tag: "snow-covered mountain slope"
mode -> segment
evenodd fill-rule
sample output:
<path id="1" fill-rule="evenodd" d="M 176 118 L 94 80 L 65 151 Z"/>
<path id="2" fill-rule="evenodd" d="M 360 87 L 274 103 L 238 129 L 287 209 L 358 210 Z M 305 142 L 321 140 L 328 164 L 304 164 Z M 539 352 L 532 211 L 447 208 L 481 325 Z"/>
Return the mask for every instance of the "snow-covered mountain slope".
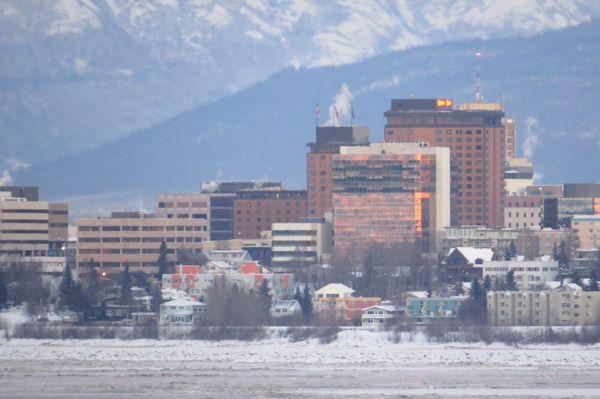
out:
<path id="1" fill-rule="evenodd" d="M 18 159 L 33 164 L 60 158 L 123 136 L 166 119 L 178 113 L 249 86 L 286 67 L 319 67 L 352 63 L 383 53 L 452 40 L 476 38 L 520 37 L 579 24 L 600 14 L 600 3 L 580 0 L 522 0 L 516 1 L 434 0 L 425 2 L 418 0 L 127 0 L 1 0 L 0 5 L 0 132 L 0 158 Z"/>

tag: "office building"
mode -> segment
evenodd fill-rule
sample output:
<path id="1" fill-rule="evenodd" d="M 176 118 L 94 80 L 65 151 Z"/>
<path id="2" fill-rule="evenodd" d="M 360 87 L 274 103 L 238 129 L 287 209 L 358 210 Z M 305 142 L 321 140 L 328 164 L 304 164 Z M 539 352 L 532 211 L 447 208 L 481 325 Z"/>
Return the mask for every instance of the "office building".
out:
<path id="1" fill-rule="evenodd" d="M 542 210 L 544 197 L 539 196 L 514 195 L 505 197 L 504 219 L 505 227 L 510 229 L 513 228 L 518 229 L 540 227 L 542 223 Z"/>
<path id="2" fill-rule="evenodd" d="M 504 173 L 506 153 L 505 148 L 505 129 L 503 125 L 504 112 L 493 105 L 483 110 L 481 104 L 474 109 L 454 109 L 452 99 L 409 99 L 399 100 L 393 99 L 391 103 L 391 109 L 384 114 L 387 119 L 385 130 L 385 142 L 427 142 L 436 147 L 443 146 L 451 149 L 452 184 L 452 225 L 478 225 L 495 228 L 504 226 L 503 216 L 504 182 Z"/>
<path id="3" fill-rule="evenodd" d="M 199 219 L 208 221 L 210 218 L 210 194 L 163 194 L 156 197 L 156 214 L 162 217 L 168 218 L 185 219 Z"/>
<path id="4" fill-rule="evenodd" d="M 506 190 L 506 194 L 509 196 L 522 195 L 526 195 L 527 191 L 527 187 L 533 186 L 533 180 L 534 172 L 532 164 L 525 158 L 508 158 L 504 175 Z"/>
<path id="5" fill-rule="evenodd" d="M 270 230 L 272 223 L 291 223 L 298 222 L 301 218 L 305 218 L 307 214 L 307 192 L 303 190 L 248 190 L 238 192 L 234 201 L 234 212 L 235 218 L 234 222 L 235 238 L 247 239 L 256 238 L 260 238 L 262 232 Z"/>
<path id="6" fill-rule="evenodd" d="M 48 220 L 49 224 L 48 228 L 49 242 L 49 250 L 57 254 L 62 254 L 67 245 L 69 237 L 68 231 L 69 215 L 69 206 L 65 203 L 49 203 L 48 206 L 49 215 Z"/>
<path id="7" fill-rule="evenodd" d="M 46 256 L 49 249 L 49 204 L 45 201 L 29 201 L 25 198 L 17 197 L 13 197 L 10 191 L 2 191 L 0 194 L 0 254 L 5 255 L 30 256 Z"/>
<path id="8" fill-rule="evenodd" d="M 272 265 L 275 270 L 292 270 L 312 265 L 327 263 L 332 252 L 332 224 L 321 218 L 304 219 L 296 223 L 273 223 L 272 228 Z"/>
<path id="9" fill-rule="evenodd" d="M 320 126 L 316 128 L 316 141 L 307 144 L 311 150 L 307 155 L 307 180 L 308 202 L 308 217 L 323 217 L 326 212 L 330 212 L 332 208 L 332 191 L 333 187 L 332 176 L 332 159 L 335 154 L 338 154 L 341 146 L 364 145 L 368 144 L 370 134 L 368 128 L 356 126 Z"/>
<path id="10" fill-rule="evenodd" d="M 540 287 L 548 281 L 554 280 L 559 275 L 559 266 L 558 261 L 552 259 L 548 256 L 535 260 L 526 260 L 521 256 L 511 260 L 494 260 L 484 261 L 481 266 L 482 271 L 481 275 L 483 279 L 489 276 L 492 282 L 492 287 L 499 287 L 501 283 L 506 277 L 508 272 L 513 271 L 515 280 L 518 290 L 532 290 Z"/>
<path id="11" fill-rule="evenodd" d="M 166 242 L 168 262 L 172 264 L 177 261 L 177 251 L 182 250 L 200 251 L 203 241 L 208 240 L 209 236 L 208 230 L 209 224 L 206 219 L 182 218 L 167 218 L 152 214 L 146 214 L 139 212 L 124 211 L 112 213 L 111 217 L 91 218 L 84 218 L 77 221 L 77 250 L 76 261 L 79 275 L 86 274 L 91 259 L 98 264 L 102 272 L 112 274 L 121 272 L 127 263 L 132 271 L 140 271 L 148 273 L 156 273 L 160 247 L 162 242 Z"/>
<path id="12" fill-rule="evenodd" d="M 343 252 L 375 244 L 387 245 L 408 244 L 417 244 L 422 250 L 434 252 L 437 247 L 438 235 L 450 222 L 450 202 L 449 149 L 440 147 L 430 147 L 422 143 L 374 143 L 367 146 L 340 147 L 340 154 L 333 156 L 333 220 L 335 249 Z"/>
<path id="13" fill-rule="evenodd" d="M 504 258 L 512 243 L 516 242 L 518 234 L 518 230 L 514 229 L 493 229 L 476 226 L 463 226 L 459 227 L 449 227 L 445 229 L 442 234 L 441 245 L 443 254 L 448 254 L 452 248 L 461 247 L 488 248 L 492 250 L 496 258 Z"/>

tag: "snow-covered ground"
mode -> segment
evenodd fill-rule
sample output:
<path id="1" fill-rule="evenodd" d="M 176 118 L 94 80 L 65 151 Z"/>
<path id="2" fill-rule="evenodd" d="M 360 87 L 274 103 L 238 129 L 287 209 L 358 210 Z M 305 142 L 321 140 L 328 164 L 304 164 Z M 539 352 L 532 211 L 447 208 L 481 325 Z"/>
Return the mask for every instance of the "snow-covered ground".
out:
<path id="1" fill-rule="evenodd" d="M 316 341 L 292 343 L 280 337 L 257 342 L 160 341 L 144 340 L 130 341 L 108 340 L 13 340 L 0 342 L 0 397 L 48 398 L 71 397 L 101 398 L 130 397 L 266 397 L 289 398 L 338 397 L 482 397 L 600 397 L 600 346 L 552 345 L 515 348 L 502 345 L 466 344 L 429 344 L 422 342 L 395 344 L 388 341 L 384 334 L 365 331 L 342 331 L 338 340 L 328 345 L 319 345 Z"/>

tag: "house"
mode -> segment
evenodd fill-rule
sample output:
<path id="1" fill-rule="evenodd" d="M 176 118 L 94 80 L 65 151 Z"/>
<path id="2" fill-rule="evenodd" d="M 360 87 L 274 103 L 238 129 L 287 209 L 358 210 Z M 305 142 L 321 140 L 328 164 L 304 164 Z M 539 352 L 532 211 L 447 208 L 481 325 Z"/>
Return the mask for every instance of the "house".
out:
<path id="1" fill-rule="evenodd" d="M 270 309 L 270 316 L 274 318 L 289 317 L 303 314 L 302 313 L 302 309 L 300 303 L 296 300 L 274 300 Z"/>
<path id="2" fill-rule="evenodd" d="M 450 297 L 425 297 L 427 298 L 411 297 L 407 298 L 406 312 L 406 316 L 416 322 L 428 322 L 434 320 L 444 320 L 453 319 L 457 317 L 458 310 L 462 302 L 470 298 L 466 296 L 452 296 Z"/>
<path id="3" fill-rule="evenodd" d="M 395 305 L 388 302 L 384 302 L 381 304 L 368 307 L 362 310 L 362 326 L 370 328 L 381 328 L 390 323 L 397 321 L 403 317 L 404 313 L 404 307 Z"/>
<path id="4" fill-rule="evenodd" d="M 481 270 L 479 267 L 486 261 L 492 261 L 495 252 L 490 248 L 457 247 L 451 249 L 442 265 L 444 266 L 445 274 L 445 279 L 448 284 L 455 284 L 460 281 L 472 280 L 481 278 Z"/>
<path id="5" fill-rule="evenodd" d="M 381 303 L 381 298 L 377 297 L 357 297 L 353 296 L 354 290 L 342 284 L 336 283 L 331 283 L 315 291 L 315 309 L 321 318 L 333 320 L 346 323 L 348 322 L 359 323 L 362 317 L 362 309 L 372 306 L 377 305 Z"/>
<path id="6" fill-rule="evenodd" d="M 184 299 L 180 299 L 162 303 L 160 307 L 160 320 L 161 324 L 191 324 L 204 313 L 207 312 L 207 305 L 201 302 Z"/>

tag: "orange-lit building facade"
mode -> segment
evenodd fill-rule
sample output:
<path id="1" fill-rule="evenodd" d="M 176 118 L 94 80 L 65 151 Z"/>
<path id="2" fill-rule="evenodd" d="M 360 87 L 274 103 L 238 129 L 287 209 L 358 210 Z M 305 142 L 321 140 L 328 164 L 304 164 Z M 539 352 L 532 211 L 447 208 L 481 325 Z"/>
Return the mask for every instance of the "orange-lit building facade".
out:
<path id="1" fill-rule="evenodd" d="M 367 127 L 351 126 L 321 126 L 316 128 L 316 141 L 308 144 L 310 151 L 307 155 L 307 175 L 308 217 L 323 217 L 324 213 L 332 211 L 332 192 L 333 188 L 332 175 L 332 160 L 334 155 L 338 153 L 341 146 L 363 145 L 368 144 L 369 138 L 369 131 Z"/>
<path id="2" fill-rule="evenodd" d="M 432 146 L 441 146 L 450 148 L 451 155 L 452 225 L 480 225 L 495 228 L 504 226 L 504 174 L 506 154 L 505 126 L 503 124 L 504 112 L 495 106 L 483 104 L 461 109 L 454 109 L 453 101 L 446 99 L 409 99 L 391 101 L 391 109 L 384 114 L 387 119 L 385 130 L 385 142 L 427 142 Z"/>
<path id="3" fill-rule="evenodd" d="M 254 191 L 239 191 L 234 201 L 234 222 L 235 238 L 240 239 L 251 239 L 260 238 L 263 231 L 271 230 L 272 223 L 294 223 L 307 216 L 307 192 L 303 190 L 266 190 L 262 191 L 258 190 Z"/>
<path id="4" fill-rule="evenodd" d="M 390 245 L 417 243 L 425 251 L 436 251 L 438 232 L 450 224 L 450 157 L 448 148 L 428 147 L 418 143 L 376 143 L 368 146 L 342 147 L 339 155 L 333 156 L 333 216 L 334 246 L 336 251 L 347 252 L 373 244 Z"/>

